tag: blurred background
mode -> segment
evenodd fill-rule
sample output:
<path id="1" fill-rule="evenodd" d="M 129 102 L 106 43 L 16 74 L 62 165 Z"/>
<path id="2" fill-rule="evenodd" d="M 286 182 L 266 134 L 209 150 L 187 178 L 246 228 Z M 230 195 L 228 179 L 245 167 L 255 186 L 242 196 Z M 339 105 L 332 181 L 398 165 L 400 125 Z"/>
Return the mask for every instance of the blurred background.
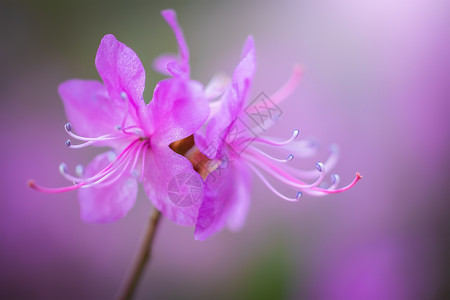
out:
<path id="1" fill-rule="evenodd" d="M 238 61 L 243 43 L 249 33 L 255 37 L 258 65 L 251 98 L 263 92 L 269 95 L 286 81 L 295 62 L 304 66 L 305 74 L 301 84 L 292 96 L 281 105 L 284 114 L 269 134 L 287 138 L 296 127 L 303 136 L 318 139 L 322 148 L 315 160 L 326 159 L 328 146 L 335 141 L 340 146 L 341 156 L 336 169 L 344 183 L 349 182 L 358 170 L 365 178 L 349 192 L 320 198 L 306 196 L 298 203 L 288 203 L 272 195 L 258 179 L 254 180 L 252 204 L 245 228 L 238 233 L 222 232 L 203 242 L 194 241 L 192 228 L 179 227 L 164 219 L 157 233 L 152 260 L 136 293 L 136 299 L 442 299 L 450 299 L 449 147 L 450 143 L 450 3 L 444 0 L 312 1 L 145 1 L 0 1 L 0 92 L 1 179 L 0 184 L 0 299 L 113 299 L 135 258 L 150 215 L 151 204 L 141 190 L 136 205 L 126 217 L 114 224 L 85 224 L 80 219 L 76 193 L 54 195 L 40 194 L 28 188 L 26 182 L 30 177 L 47 186 L 60 186 L 66 183 L 57 170 L 63 160 L 70 168 L 89 161 L 99 149 L 70 150 L 65 147 L 65 115 L 57 91 L 59 83 L 71 78 L 99 79 L 93 63 L 98 45 L 104 34 L 112 33 L 136 52 L 146 68 L 147 79 L 145 97 L 150 100 L 155 83 L 163 78 L 151 69 L 152 60 L 161 53 L 176 51 L 175 37 L 158 13 L 164 8 L 175 8 L 191 51 L 192 76 L 206 84 L 217 71 L 231 72 Z"/>

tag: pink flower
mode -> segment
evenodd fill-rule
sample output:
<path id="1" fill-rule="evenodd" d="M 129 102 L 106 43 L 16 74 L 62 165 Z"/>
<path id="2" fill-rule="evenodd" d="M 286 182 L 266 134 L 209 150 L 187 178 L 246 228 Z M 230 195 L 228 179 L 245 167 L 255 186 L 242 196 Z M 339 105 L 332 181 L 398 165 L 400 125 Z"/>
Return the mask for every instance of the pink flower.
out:
<path id="1" fill-rule="evenodd" d="M 258 176 L 269 189 L 282 199 L 289 201 L 298 201 L 303 192 L 317 196 L 345 191 L 353 186 L 362 177 L 357 173 L 353 181 L 345 187 L 337 189 L 339 178 L 335 173 L 331 177 L 331 185 L 326 189 L 319 187 L 323 180 L 327 169 L 331 169 L 337 160 L 337 148 L 333 147 L 331 157 L 324 163 L 316 163 L 317 170 L 303 171 L 288 165 L 294 156 L 303 157 L 311 155 L 314 151 L 314 145 L 306 141 L 296 141 L 299 131 L 295 129 L 290 139 L 283 141 L 260 136 L 260 133 L 273 124 L 273 119 L 261 119 L 265 123 L 262 131 L 259 125 L 249 129 L 249 118 L 253 115 L 261 116 L 259 110 L 261 106 L 267 110 L 276 111 L 276 105 L 289 96 L 299 82 L 301 73 L 299 67 L 294 68 L 294 72 L 288 82 L 268 99 L 263 100 L 265 105 L 257 104 L 250 106 L 244 106 L 245 101 L 248 97 L 255 70 L 255 54 L 253 38 L 249 37 L 245 43 L 241 60 L 235 69 L 230 83 L 224 91 L 219 100 L 214 101 L 214 97 L 221 93 L 206 94 L 210 101 L 211 113 L 207 122 L 195 135 L 195 142 L 200 152 L 206 156 L 203 161 L 207 160 L 207 166 L 202 175 L 205 179 L 204 199 L 200 208 L 195 231 L 195 239 L 204 240 L 227 225 L 231 230 L 237 230 L 242 227 L 246 217 L 250 202 L 251 172 Z M 266 174 L 297 190 L 295 197 L 287 197 L 274 188 L 266 178 Z M 260 149 L 257 145 L 271 146 L 286 153 L 286 158 L 275 158 Z M 314 179 L 309 184 L 305 179 Z"/>
<path id="2" fill-rule="evenodd" d="M 202 182 L 199 174 L 195 172 L 189 160 L 170 149 L 169 144 L 193 134 L 207 120 L 209 108 L 203 93 L 203 85 L 182 75 L 187 72 L 184 64 L 173 64 L 174 77 L 159 82 L 155 88 L 152 101 L 146 106 L 143 97 L 145 82 L 145 71 L 137 55 L 128 47 L 119 41 L 112 35 L 106 35 L 101 41 L 95 61 L 97 69 L 103 81 L 73 79 L 60 84 L 59 90 L 69 121 L 64 127 L 73 140 L 78 140 L 83 143 L 76 144 L 69 140 L 65 141 L 67 146 L 74 149 L 90 146 L 107 146 L 112 149 L 95 157 L 87 166 L 84 171 L 78 168 L 78 176 L 70 175 L 65 164 L 60 165 L 61 174 L 75 184 L 66 187 L 58 188 L 46 188 L 38 185 L 31 181 L 29 185 L 39 191 L 50 193 L 59 193 L 74 190 L 78 191 L 82 219 L 89 222 L 113 222 L 124 216 L 131 208 L 136 200 L 138 181 L 143 182 L 145 191 L 155 207 L 171 220 L 180 225 L 195 225 L 200 203 L 187 198 L 170 198 L 168 188 L 172 179 L 181 174 L 190 180 Z"/>

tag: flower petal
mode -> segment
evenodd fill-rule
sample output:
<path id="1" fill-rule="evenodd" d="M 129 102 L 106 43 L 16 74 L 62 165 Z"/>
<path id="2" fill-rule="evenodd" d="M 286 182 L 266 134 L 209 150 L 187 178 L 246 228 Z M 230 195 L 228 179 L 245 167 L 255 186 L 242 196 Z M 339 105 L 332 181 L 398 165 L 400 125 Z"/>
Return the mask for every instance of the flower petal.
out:
<path id="1" fill-rule="evenodd" d="M 182 79 L 174 77 L 159 82 L 156 86 L 152 101 L 147 105 L 151 128 L 147 128 L 148 133 L 152 138 L 153 143 L 164 145 L 168 145 L 173 142 L 182 139 L 191 135 L 202 126 L 208 117 L 209 113 L 209 107 L 203 92 L 203 86 L 199 83 L 195 81 Z"/>
<path id="2" fill-rule="evenodd" d="M 169 63 L 173 62 L 178 60 L 178 56 L 175 54 L 167 53 L 159 56 L 153 61 L 153 69 L 158 72 L 164 75 L 169 76 L 171 75 L 167 67 Z"/>
<path id="3" fill-rule="evenodd" d="M 196 145 L 199 147 L 200 151 L 212 159 L 216 157 L 221 152 L 226 136 L 241 112 L 249 91 L 250 86 L 252 82 L 255 70 L 255 55 L 253 38 L 249 36 L 244 46 L 242 59 L 235 69 L 233 75 L 231 84 L 228 86 L 220 100 L 219 107 L 214 115 L 210 117 L 206 125 L 201 128 L 195 135 Z M 214 145 L 215 151 L 210 151 L 211 145 Z"/>
<path id="4" fill-rule="evenodd" d="M 247 217 L 248 212 L 250 204 L 251 194 L 252 177 L 249 167 L 243 163 L 236 162 L 231 164 L 232 170 L 232 175 L 234 179 L 234 190 L 233 203 L 231 203 L 229 217 L 227 221 L 227 225 L 231 230 L 236 231 L 240 230 L 243 226 Z"/>
<path id="5" fill-rule="evenodd" d="M 59 85 L 58 90 L 63 102 L 67 117 L 74 127 L 75 132 L 81 135 L 89 137 L 97 137 L 102 135 L 116 132 L 115 126 L 122 124 L 123 116 L 125 110 L 123 103 L 110 99 L 105 87 L 100 82 L 92 80 L 84 80 L 74 79 L 66 81 Z"/>
<path id="6" fill-rule="evenodd" d="M 104 36 L 100 44 L 95 61 L 96 66 L 99 73 L 112 100 L 121 99 L 121 93 L 125 92 L 130 103 L 137 113 L 141 106 L 145 103 L 143 99 L 143 94 L 145 86 L 145 71 L 140 60 L 133 50 L 117 40 L 112 34 Z"/>
<path id="7" fill-rule="evenodd" d="M 190 73 L 189 58 L 189 50 L 187 45 L 181 28 L 178 23 L 177 18 L 176 11 L 169 9 L 161 11 L 161 14 L 166 21 L 172 29 L 174 33 L 178 43 L 179 52 L 180 58 L 172 61 L 170 64 L 166 64 L 168 71 L 175 76 L 182 76 L 189 77 Z"/>
<path id="8" fill-rule="evenodd" d="M 104 187 L 94 186 L 87 188 L 80 188 L 78 192 L 79 201 L 82 219 L 87 222 L 95 222 L 100 223 L 113 222 L 118 220 L 127 214 L 134 204 L 136 199 L 138 186 L 137 185 L 137 180 L 129 175 L 126 171 L 122 177 L 112 184 Z M 85 173 L 86 177 L 92 176 L 108 165 L 111 161 L 111 152 L 106 152 L 96 156 L 86 168 Z"/>
<path id="9" fill-rule="evenodd" d="M 221 229 L 227 224 L 233 230 L 239 230 L 245 222 L 250 202 L 251 176 L 247 166 L 238 160 L 230 163 L 229 168 L 220 167 L 209 175 L 206 180 L 204 199 L 199 211 L 195 231 L 195 240 L 204 240 Z"/>
<path id="10" fill-rule="evenodd" d="M 143 185 L 146 193 L 155 207 L 159 210 L 169 219 L 179 225 L 191 226 L 195 224 L 200 204 L 203 194 L 204 185 L 203 181 L 198 173 L 194 171 L 192 165 L 187 158 L 176 153 L 167 146 L 163 148 L 159 148 L 152 145 L 151 151 L 147 151 L 144 168 L 144 178 Z"/>

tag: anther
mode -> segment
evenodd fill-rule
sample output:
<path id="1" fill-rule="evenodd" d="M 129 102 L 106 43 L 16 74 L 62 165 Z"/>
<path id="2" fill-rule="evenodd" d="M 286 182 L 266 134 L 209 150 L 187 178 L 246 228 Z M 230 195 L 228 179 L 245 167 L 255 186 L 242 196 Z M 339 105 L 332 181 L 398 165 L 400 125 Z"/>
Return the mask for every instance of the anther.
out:
<path id="1" fill-rule="evenodd" d="M 65 145 L 68 147 L 72 146 L 71 145 L 71 140 L 69 139 L 65 141 Z"/>
<path id="2" fill-rule="evenodd" d="M 294 158 L 293 154 L 289 154 L 289 157 L 288 155 L 287 160 L 288 162 L 294 159 Z"/>
<path id="3" fill-rule="evenodd" d="M 120 97 L 124 100 L 126 100 L 127 96 L 126 92 L 122 91 L 120 94 Z"/>
<path id="4" fill-rule="evenodd" d="M 65 124 L 65 128 L 67 131 L 71 131 L 72 129 L 71 123 L 67 123 Z"/>
<path id="5" fill-rule="evenodd" d="M 299 130 L 297 129 L 295 129 L 293 133 L 293 138 L 296 138 L 299 134 Z"/>
<path id="6" fill-rule="evenodd" d="M 324 168 L 324 164 L 320 162 L 317 162 L 316 165 L 316 167 L 319 172 L 323 172 Z"/>
<path id="7" fill-rule="evenodd" d="M 304 194 L 300 191 L 299 191 L 296 196 L 296 199 L 299 200 L 303 195 Z"/>
<path id="8" fill-rule="evenodd" d="M 339 181 L 339 175 L 334 173 L 331 175 L 331 184 L 334 184 Z"/>
<path id="9" fill-rule="evenodd" d="M 336 144 L 331 144 L 329 148 L 330 150 L 330 152 L 335 153 L 339 152 L 339 146 Z"/>
<path id="10" fill-rule="evenodd" d="M 67 166 L 63 161 L 62 163 L 60 163 L 59 167 L 59 171 L 62 175 L 63 174 L 67 173 Z"/>
<path id="11" fill-rule="evenodd" d="M 76 172 L 77 176 L 82 177 L 84 172 L 84 167 L 81 165 L 77 165 L 75 169 L 75 174 Z"/>

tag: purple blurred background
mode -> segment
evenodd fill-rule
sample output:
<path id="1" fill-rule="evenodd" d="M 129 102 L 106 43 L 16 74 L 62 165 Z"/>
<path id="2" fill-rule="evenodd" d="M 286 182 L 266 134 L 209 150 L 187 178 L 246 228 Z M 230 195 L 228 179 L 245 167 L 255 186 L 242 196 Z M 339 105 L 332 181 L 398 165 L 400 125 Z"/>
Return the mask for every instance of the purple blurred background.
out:
<path id="1" fill-rule="evenodd" d="M 48 186 L 60 186 L 66 182 L 58 173 L 58 164 L 64 160 L 70 168 L 89 161 L 97 151 L 88 149 L 75 151 L 65 147 L 65 115 L 56 90 L 59 83 L 70 78 L 98 78 L 94 64 L 95 53 L 102 36 L 110 32 L 137 52 L 147 71 L 146 100 L 151 97 L 154 84 L 163 77 L 151 70 L 151 60 L 161 53 L 177 50 L 174 36 L 159 14 L 160 9 L 175 8 L 191 49 L 193 77 L 205 83 L 218 71 L 232 72 L 246 36 L 251 33 L 255 38 L 258 63 L 252 98 L 261 91 L 270 94 L 286 81 L 295 62 L 305 67 L 304 79 L 295 93 L 281 105 L 284 115 L 270 133 L 282 137 L 288 137 L 294 128 L 300 129 L 303 136 L 318 138 L 323 148 L 316 160 L 326 159 L 328 145 L 337 142 L 342 154 L 335 170 L 346 183 L 359 171 L 365 177 L 356 187 L 346 193 L 319 198 L 305 196 L 300 203 L 287 203 L 273 195 L 255 178 L 252 205 L 245 228 L 237 234 L 224 231 L 204 242 L 194 242 L 192 228 L 179 227 L 164 219 L 157 234 L 152 261 L 137 291 L 136 299 L 231 299 L 433 299 L 450 299 L 449 195 L 450 97 L 450 2 L 443 0 L 324 1 L 244 2 L 155 2 L 151 3 L 50 1 L 0 1 L 1 63 L 0 135 L 2 139 L 0 162 L 2 169 L 0 184 L 0 299 L 113 299 L 134 258 L 149 218 L 152 205 L 141 190 L 136 205 L 125 218 L 114 224 L 85 224 L 80 220 L 76 193 L 49 195 L 37 193 L 26 186 L 27 179 L 33 178 Z"/>

